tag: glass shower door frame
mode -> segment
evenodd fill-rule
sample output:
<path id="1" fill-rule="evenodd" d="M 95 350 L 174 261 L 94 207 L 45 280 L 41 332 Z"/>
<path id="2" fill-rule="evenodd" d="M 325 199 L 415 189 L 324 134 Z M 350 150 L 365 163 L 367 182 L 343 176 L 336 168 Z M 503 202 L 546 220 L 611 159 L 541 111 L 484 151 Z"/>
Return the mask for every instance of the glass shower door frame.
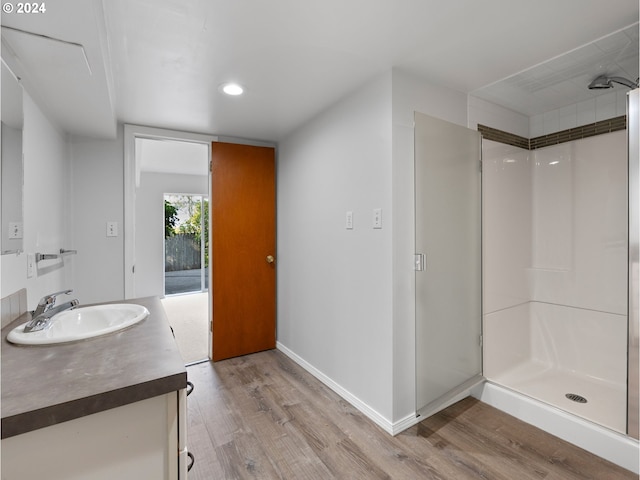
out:
<path id="1" fill-rule="evenodd" d="M 482 253 L 481 228 L 481 137 L 479 132 L 416 112 L 414 136 L 415 141 L 416 283 L 416 413 L 421 416 L 431 415 L 469 394 L 470 389 L 484 380 L 482 374 Z"/>
<path id="2" fill-rule="evenodd" d="M 639 372 L 640 354 L 639 350 L 640 324 L 640 254 L 640 121 L 640 89 L 636 89 L 628 93 L 627 102 L 628 167 L 629 171 L 628 199 L 629 205 L 629 219 L 628 288 L 629 292 L 628 305 L 628 375 L 627 394 L 628 398 L 627 407 L 627 434 L 636 439 L 640 438 L 640 387 Z"/>

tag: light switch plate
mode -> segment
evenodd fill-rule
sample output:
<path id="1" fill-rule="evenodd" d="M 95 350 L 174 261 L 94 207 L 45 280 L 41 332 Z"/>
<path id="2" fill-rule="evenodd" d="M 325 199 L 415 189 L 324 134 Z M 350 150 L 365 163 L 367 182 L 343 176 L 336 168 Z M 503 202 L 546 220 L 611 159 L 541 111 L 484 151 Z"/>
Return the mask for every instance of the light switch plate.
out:
<path id="1" fill-rule="evenodd" d="M 353 229 L 353 212 L 351 211 L 347 211 L 346 214 L 346 222 L 345 227 L 350 230 Z"/>
<path id="2" fill-rule="evenodd" d="M 376 229 L 381 229 L 382 227 L 381 208 L 376 208 L 374 209 L 373 210 L 373 228 Z"/>
<path id="3" fill-rule="evenodd" d="M 30 253 L 32 254 L 27 254 L 27 278 L 31 278 L 35 275 L 36 271 L 35 264 L 35 254 Z"/>
<path id="4" fill-rule="evenodd" d="M 23 224 L 20 222 L 9 222 L 9 238 L 12 239 L 19 239 L 23 238 Z"/>

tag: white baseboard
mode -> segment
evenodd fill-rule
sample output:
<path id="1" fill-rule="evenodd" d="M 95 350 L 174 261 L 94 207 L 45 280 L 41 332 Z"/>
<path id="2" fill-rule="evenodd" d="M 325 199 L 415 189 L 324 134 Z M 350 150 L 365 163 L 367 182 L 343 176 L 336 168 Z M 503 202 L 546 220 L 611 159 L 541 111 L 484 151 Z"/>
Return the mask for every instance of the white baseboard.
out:
<path id="1" fill-rule="evenodd" d="M 473 395 L 482 401 L 536 427 L 635 473 L 640 473 L 640 453 L 639 442 L 636 440 L 570 414 L 563 411 L 490 382 L 486 382 L 474 390 Z"/>
<path id="2" fill-rule="evenodd" d="M 395 436 L 396 435 L 409 428 L 424 420 L 424 418 L 416 415 L 417 414 L 412 414 L 397 422 L 393 423 L 392 430 L 391 434 Z"/>
<path id="3" fill-rule="evenodd" d="M 390 434 L 394 435 L 411 426 L 419 421 L 415 415 L 410 415 L 400 421 L 395 423 L 391 422 L 379 413 L 357 397 L 334 381 L 291 350 L 278 341 L 276 347 L 280 351 L 348 402 L 385 431 Z"/>

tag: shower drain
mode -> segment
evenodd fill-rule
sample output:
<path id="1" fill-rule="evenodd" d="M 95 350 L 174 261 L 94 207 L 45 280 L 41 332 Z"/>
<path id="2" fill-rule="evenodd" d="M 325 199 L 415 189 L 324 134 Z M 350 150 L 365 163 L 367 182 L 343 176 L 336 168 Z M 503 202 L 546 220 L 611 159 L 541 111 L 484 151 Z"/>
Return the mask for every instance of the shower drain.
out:
<path id="1" fill-rule="evenodd" d="M 568 393 L 564 396 L 570 400 L 571 400 L 578 403 L 587 403 L 587 399 L 584 397 L 580 395 L 572 393 Z"/>

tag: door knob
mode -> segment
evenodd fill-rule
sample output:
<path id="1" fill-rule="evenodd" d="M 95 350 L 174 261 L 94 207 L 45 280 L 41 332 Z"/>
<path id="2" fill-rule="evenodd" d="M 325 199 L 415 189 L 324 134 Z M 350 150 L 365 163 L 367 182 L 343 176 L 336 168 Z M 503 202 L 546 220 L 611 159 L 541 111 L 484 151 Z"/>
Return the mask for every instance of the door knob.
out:
<path id="1" fill-rule="evenodd" d="M 274 263 L 275 260 L 273 256 L 272 255 L 268 255 L 266 258 L 267 263 L 271 264 Z"/>

